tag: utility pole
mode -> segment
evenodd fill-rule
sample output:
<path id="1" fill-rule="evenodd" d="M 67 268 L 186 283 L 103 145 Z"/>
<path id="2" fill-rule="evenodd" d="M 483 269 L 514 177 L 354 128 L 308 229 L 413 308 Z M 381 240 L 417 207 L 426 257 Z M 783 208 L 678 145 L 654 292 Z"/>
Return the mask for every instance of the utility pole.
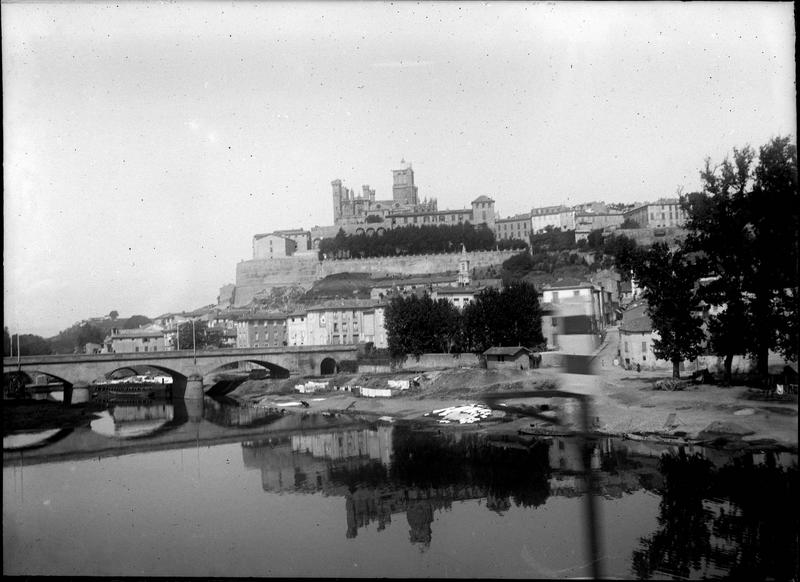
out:
<path id="1" fill-rule="evenodd" d="M 194 364 L 196 367 L 196 359 L 197 357 L 196 352 L 196 348 L 195 327 L 195 320 L 194 318 L 190 321 L 192 321 L 193 342 L 193 352 Z"/>

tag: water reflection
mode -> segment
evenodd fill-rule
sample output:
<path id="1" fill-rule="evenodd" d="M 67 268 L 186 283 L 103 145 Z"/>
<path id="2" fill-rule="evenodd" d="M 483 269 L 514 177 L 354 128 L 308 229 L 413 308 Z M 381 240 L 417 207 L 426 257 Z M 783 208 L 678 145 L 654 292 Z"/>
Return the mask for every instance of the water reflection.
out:
<path id="1" fill-rule="evenodd" d="M 3 436 L 3 451 L 19 451 L 40 448 L 59 441 L 69 435 L 73 429 L 67 428 L 65 429 L 54 429 L 37 431 L 21 432 L 11 434 Z"/>
<path id="2" fill-rule="evenodd" d="M 289 414 L 212 402 L 175 401 L 113 403 L 101 418 L 74 431 L 76 445 L 104 451 L 102 458 L 68 450 L 65 439 L 36 461 L 38 451 L 8 454 L 3 483 L 19 489 L 19 502 L 4 497 L 4 514 L 13 526 L 14 572 L 52 572 L 66 561 L 74 573 L 86 573 L 89 561 L 60 554 L 46 568 L 33 558 L 57 542 L 79 549 L 90 544 L 83 536 L 94 535 L 95 558 L 106 567 L 90 573 L 162 575 L 214 575 L 391 576 L 522 577 L 583 575 L 588 572 L 582 546 L 587 524 L 583 511 L 587 490 L 582 473 L 582 443 L 570 437 L 491 436 L 474 432 L 425 429 L 400 423 L 388 425 L 320 415 Z M 616 576 L 696 578 L 728 577 L 788 579 L 797 576 L 797 455 L 785 453 L 741 453 L 598 438 L 590 459 L 596 478 L 608 572 Z M 315 548 L 299 570 L 296 557 L 299 547 Z M 31 437 L 26 447 L 58 437 L 52 433 Z M 77 520 L 88 532 L 68 537 Z M 117 540 L 107 537 L 109 529 L 129 533 Z"/>
<path id="3" fill-rule="evenodd" d="M 780 466 L 776 454 L 746 455 L 735 458 L 720 468 L 699 454 L 687 455 L 683 449 L 675 453 L 666 453 L 659 462 L 659 470 L 663 477 L 663 484 L 657 490 L 661 497 L 657 531 L 642 540 L 632 559 L 634 574 L 644 579 L 663 574 L 681 578 L 733 577 L 739 579 L 768 579 L 781 580 L 796 579 L 798 558 L 798 527 L 797 466 Z"/>
<path id="4" fill-rule="evenodd" d="M 159 402 L 144 402 L 137 404 L 112 404 L 109 409 L 97 413 L 100 418 L 93 420 L 90 424 L 91 430 L 104 436 L 119 438 L 140 438 L 154 435 L 160 432 L 175 419 L 175 414 L 173 402 L 161 401 Z"/>
<path id="5" fill-rule="evenodd" d="M 513 507 L 534 508 L 545 504 L 551 496 L 578 497 L 586 494 L 585 480 L 581 477 L 581 443 L 567 436 L 523 442 L 491 439 L 474 433 L 433 434 L 401 426 L 381 426 L 371 429 L 294 436 L 243 443 L 244 467 L 260 469 L 264 492 L 338 495 L 345 499 L 346 539 L 356 538 L 360 529 L 376 522 L 378 531 L 384 530 L 398 514 L 404 514 L 409 527 L 409 542 L 426 549 L 433 541 L 432 525 L 437 512 L 449 510 L 456 501 L 483 500 L 487 510 L 501 515 Z M 592 466 L 597 475 L 601 497 L 618 500 L 641 489 L 661 495 L 657 532 L 643 540 L 632 556 L 632 574 L 643 579 L 663 574 L 691 579 L 733 575 L 749 577 L 771 571 L 768 577 L 783 579 L 796 569 L 797 558 L 797 478 L 796 455 L 769 453 L 742 453 L 739 457 L 701 448 L 671 448 L 632 442 L 633 451 L 618 439 L 602 438 L 592 454 Z M 713 461 L 726 461 L 719 469 Z"/>

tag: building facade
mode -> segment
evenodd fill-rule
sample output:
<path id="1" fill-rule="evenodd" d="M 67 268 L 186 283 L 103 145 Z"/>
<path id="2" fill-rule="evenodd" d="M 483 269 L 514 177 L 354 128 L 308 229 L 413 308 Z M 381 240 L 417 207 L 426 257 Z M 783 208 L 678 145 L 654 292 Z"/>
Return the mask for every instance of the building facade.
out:
<path id="1" fill-rule="evenodd" d="M 529 238 L 532 230 L 532 221 L 530 212 L 524 214 L 520 214 L 507 218 L 495 220 L 495 235 L 497 239 L 514 239 L 529 242 Z"/>
<path id="2" fill-rule="evenodd" d="M 653 341 L 658 338 L 658 334 L 653 330 L 651 318 L 646 314 L 647 304 L 641 300 L 631 305 L 622 315 L 622 321 L 619 328 L 619 341 L 620 365 L 627 369 L 639 368 L 653 369 L 657 368 L 661 369 L 671 367 L 671 363 L 665 360 L 658 359 L 653 352 Z"/>
<path id="3" fill-rule="evenodd" d="M 267 233 L 254 235 L 253 240 L 253 259 L 279 259 L 293 256 L 297 250 L 297 242 L 291 238 L 273 233 Z"/>
<path id="4" fill-rule="evenodd" d="M 640 228 L 651 228 L 682 227 L 685 225 L 687 218 L 686 212 L 681 208 L 680 201 L 676 199 L 662 198 L 653 203 L 647 203 L 632 209 L 624 213 L 624 218 L 636 222 Z"/>
<path id="5" fill-rule="evenodd" d="M 369 300 L 331 300 L 307 309 L 306 320 L 306 337 L 309 345 L 331 345 L 354 344 L 368 342 L 373 342 L 375 347 L 383 348 L 388 346 L 386 335 L 384 315 L 385 304 Z"/>
<path id="6" fill-rule="evenodd" d="M 278 313 L 252 313 L 240 316 L 236 324 L 236 348 L 245 348 L 279 347 L 288 345 L 286 323 L 286 315 Z"/>
<path id="7" fill-rule="evenodd" d="M 601 287 L 587 282 L 576 282 L 567 281 L 545 286 L 542 291 L 543 317 L 542 330 L 549 347 L 568 353 L 577 354 L 589 354 L 599 347 L 603 332 L 613 315 L 612 307 L 610 303 L 610 294 Z"/>
<path id="8" fill-rule="evenodd" d="M 119 353 L 157 352 L 165 350 L 165 338 L 163 329 L 160 326 L 152 325 L 137 329 L 114 329 L 110 335 L 105 339 L 105 352 Z"/>
<path id="9" fill-rule="evenodd" d="M 549 226 L 553 228 L 562 228 L 562 214 L 569 211 L 566 207 L 560 205 L 558 206 L 551 206 L 547 207 L 533 208 L 530 213 L 531 219 L 531 233 L 537 233 L 543 232 Z"/>

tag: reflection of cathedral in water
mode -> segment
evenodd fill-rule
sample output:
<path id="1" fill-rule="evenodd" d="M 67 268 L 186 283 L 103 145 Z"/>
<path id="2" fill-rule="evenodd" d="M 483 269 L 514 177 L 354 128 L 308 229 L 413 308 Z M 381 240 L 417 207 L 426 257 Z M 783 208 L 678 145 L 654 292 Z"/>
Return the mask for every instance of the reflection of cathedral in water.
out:
<path id="1" fill-rule="evenodd" d="M 359 529 L 375 523 L 378 531 L 385 529 L 396 514 L 405 513 L 411 543 L 430 545 L 435 511 L 449 510 L 454 502 L 481 499 L 489 510 L 501 513 L 515 506 L 534 507 L 541 505 L 551 496 L 577 497 L 586 494 L 587 488 L 582 473 L 582 445 L 579 439 L 555 437 L 515 442 L 490 440 L 474 433 L 452 433 L 437 435 L 400 426 L 379 426 L 375 428 L 299 434 L 243 444 L 244 466 L 261 470 L 263 490 L 277 493 L 317 493 L 345 498 L 347 538 L 356 537 Z M 601 438 L 594 441 L 590 457 L 601 497 L 616 498 L 643 488 L 659 488 L 663 482 L 658 467 L 659 456 L 668 449 L 633 442 L 622 445 L 617 439 Z"/>

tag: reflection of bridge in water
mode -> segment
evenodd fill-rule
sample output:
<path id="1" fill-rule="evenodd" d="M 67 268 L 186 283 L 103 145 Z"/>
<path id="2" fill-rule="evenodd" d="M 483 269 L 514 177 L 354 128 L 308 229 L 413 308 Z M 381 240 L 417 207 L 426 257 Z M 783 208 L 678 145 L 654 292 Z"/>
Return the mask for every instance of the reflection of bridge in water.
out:
<path id="1" fill-rule="evenodd" d="M 84 426 L 60 431 L 59 439 L 47 438 L 47 431 L 40 431 L 43 435 L 42 443 L 25 449 L 4 449 L 2 458 L 26 465 L 54 461 L 75 460 L 201 446 L 208 446 L 300 432 L 330 431 L 343 426 L 366 426 L 366 421 L 346 416 L 336 418 L 296 413 L 282 414 L 273 410 L 255 407 L 232 410 L 227 414 L 221 413 L 217 404 L 208 398 L 204 401 L 174 399 L 169 401 L 115 404 L 98 414 L 99 418 Z"/>

